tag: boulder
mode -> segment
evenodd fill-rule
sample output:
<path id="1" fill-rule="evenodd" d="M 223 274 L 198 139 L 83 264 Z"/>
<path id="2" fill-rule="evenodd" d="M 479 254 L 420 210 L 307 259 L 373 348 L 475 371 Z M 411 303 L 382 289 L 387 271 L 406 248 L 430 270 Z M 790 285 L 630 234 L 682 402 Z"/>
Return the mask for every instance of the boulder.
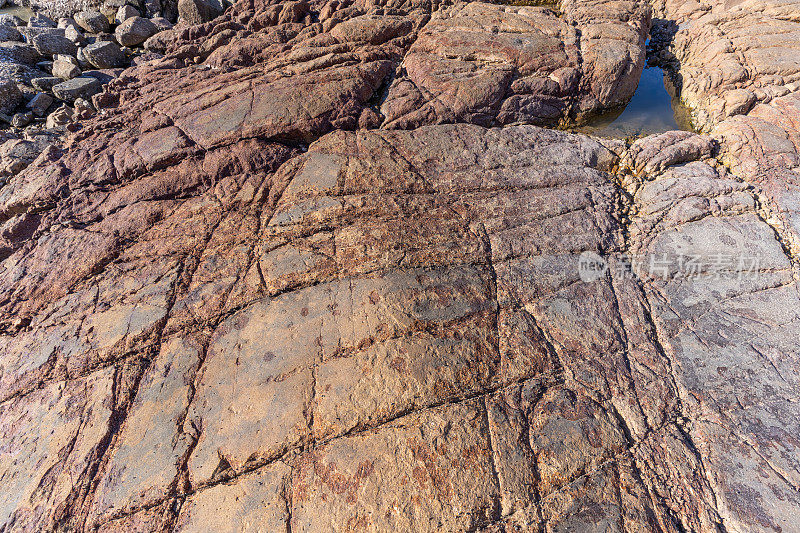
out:
<path id="1" fill-rule="evenodd" d="M 7 13 L 2 13 L 4 14 L 0 14 L 0 25 L 18 27 L 27 25 L 20 17 Z"/>
<path id="2" fill-rule="evenodd" d="M 136 16 L 126 20 L 116 28 L 114 33 L 117 40 L 122 46 L 133 46 L 138 45 L 144 42 L 150 37 L 158 32 L 158 28 L 148 19 Z"/>
<path id="3" fill-rule="evenodd" d="M 73 102 L 78 98 L 90 99 L 90 97 L 101 90 L 101 83 L 94 78 L 82 76 L 71 79 L 57 84 L 52 87 L 53 94 L 58 98 L 67 102 Z"/>
<path id="4" fill-rule="evenodd" d="M 28 27 L 53 28 L 57 28 L 57 24 L 55 21 L 41 13 L 37 13 L 30 17 L 27 23 Z"/>
<path id="5" fill-rule="evenodd" d="M 23 41 L 24 39 L 22 35 L 15 26 L 8 24 L 10 25 L 0 25 L 0 41 Z"/>
<path id="6" fill-rule="evenodd" d="M 23 64 L 24 65 L 35 65 L 40 58 L 39 53 L 35 47 L 31 45 L 15 42 L 0 42 L 0 61 Z"/>
<path id="7" fill-rule="evenodd" d="M 75 26 L 68 26 L 65 30 L 64 36 L 71 41 L 77 44 L 81 44 L 84 40 L 84 36 L 82 32 Z"/>
<path id="8" fill-rule="evenodd" d="M 141 16 L 137 9 L 130 5 L 126 4 L 127 5 L 120 6 L 116 13 L 115 18 L 115 23 L 119 25 L 131 18 Z"/>
<path id="9" fill-rule="evenodd" d="M 126 61 L 126 56 L 117 44 L 110 42 L 97 42 L 83 48 L 83 54 L 87 62 L 96 68 L 101 69 L 113 68 L 123 66 Z"/>
<path id="10" fill-rule="evenodd" d="M 75 55 L 77 52 L 77 45 L 65 36 L 54 33 L 44 33 L 34 37 L 32 44 L 36 48 L 37 52 L 43 56 L 53 56 L 58 54 Z"/>
<path id="11" fill-rule="evenodd" d="M 52 76 L 44 77 L 35 78 L 31 80 L 33 87 L 40 91 L 47 92 L 51 91 L 53 86 L 64 81 L 59 78 Z"/>
<path id="12" fill-rule="evenodd" d="M 178 0 L 178 12 L 179 20 L 189 24 L 201 24 L 211 20 L 221 15 L 224 10 L 224 6 L 220 0 Z"/>
<path id="13" fill-rule="evenodd" d="M 54 101 L 53 97 L 44 92 L 39 92 L 29 101 L 26 107 L 32 111 L 35 116 L 40 117 L 45 116 L 47 109 L 51 106 Z"/>
<path id="14" fill-rule="evenodd" d="M 160 32 L 168 30 L 173 27 L 172 23 L 167 19 L 163 17 L 154 17 L 150 19 L 156 27 Z"/>
<path id="15" fill-rule="evenodd" d="M 16 83 L 10 80 L 0 80 L 0 113 L 7 115 L 11 114 L 17 107 L 23 103 L 23 96 Z"/>
<path id="16" fill-rule="evenodd" d="M 52 69 L 52 73 L 54 77 L 58 77 L 66 80 L 74 78 L 81 74 L 81 69 L 77 65 L 72 62 L 60 60 L 56 60 L 53 64 Z"/>
<path id="17" fill-rule="evenodd" d="M 78 12 L 74 16 L 75 22 L 86 31 L 92 33 L 97 33 L 108 32 L 110 29 L 109 19 L 99 11 L 94 10 Z"/>

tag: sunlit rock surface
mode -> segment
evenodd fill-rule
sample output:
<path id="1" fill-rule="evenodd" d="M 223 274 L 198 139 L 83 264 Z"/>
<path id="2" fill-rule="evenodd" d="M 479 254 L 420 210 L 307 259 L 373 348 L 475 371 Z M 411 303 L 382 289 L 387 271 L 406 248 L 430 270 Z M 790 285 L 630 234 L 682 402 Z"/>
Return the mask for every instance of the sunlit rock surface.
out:
<path id="1" fill-rule="evenodd" d="M 714 138 L 676 131 L 628 143 L 544 129 L 623 103 L 637 88 L 651 8 L 640 2 L 568 2 L 549 7 L 469 3 L 275 3 L 241 1 L 212 23 L 160 33 L 148 46 L 167 55 L 128 70 L 93 101 L 105 111 L 71 138 L 64 152 L 52 148 L 0 189 L 0 529 L 10 531 L 793 531 L 800 513 L 799 407 L 800 301 L 792 194 L 797 164 L 796 91 L 754 105 L 746 114 L 712 118 Z M 699 25 L 734 8 L 686 4 L 669 17 Z M 685 56 L 723 78 L 730 71 L 688 47 Z M 778 20 L 798 20 L 798 3 L 769 3 Z M 772 69 L 790 69 L 777 55 Z M 750 31 L 754 51 L 762 33 Z"/>

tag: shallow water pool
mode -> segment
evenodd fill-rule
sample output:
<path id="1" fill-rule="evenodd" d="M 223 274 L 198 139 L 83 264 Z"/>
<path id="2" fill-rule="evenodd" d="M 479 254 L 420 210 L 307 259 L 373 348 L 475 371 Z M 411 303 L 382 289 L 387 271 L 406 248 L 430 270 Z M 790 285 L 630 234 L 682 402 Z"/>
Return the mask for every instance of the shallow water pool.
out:
<path id="1" fill-rule="evenodd" d="M 0 8 L 0 14 L 5 14 L 14 15 L 27 22 L 33 14 L 33 12 L 30 8 L 26 7 L 20 6 L 7 5 L 7 6 Z"/>
<path id="2" fill-rule="evenodd" d="M 675 96 L 669 78 L 662 69 L 656 66 L 646 66 L 641 76 L 639 84 L 630 102 L 625 106 L 602 114 L 594 118 L 587 124 L 576 130 L 601 137 L 624 138 L 634 138 L 674 130 L 691 130 L 690 114 Z"/>

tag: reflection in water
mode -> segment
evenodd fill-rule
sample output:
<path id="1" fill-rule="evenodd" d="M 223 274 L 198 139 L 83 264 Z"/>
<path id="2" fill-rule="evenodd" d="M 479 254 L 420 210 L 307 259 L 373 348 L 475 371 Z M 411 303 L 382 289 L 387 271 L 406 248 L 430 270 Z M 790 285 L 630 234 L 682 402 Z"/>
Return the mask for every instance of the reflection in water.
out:
<path id="1" fill-rule="evenodd" d="M 673 96 L 676 92 L 668 76 L 658 66 L 647 66 L 643 71 L 639 84 L 630 102 L 625 106 L 597 116 L 587 124 L 577 129 L 582 132 L 604 137 L 621 138 L 634 138 L 674 130 L 692 130 L 689 110 L 682 105 L 677 97 Z"/>
<path id="2" fill-rule="evenodd" d="M 28 21 L 33 14 L 33 12 L 30 8 L 22 6 L 18 6 L 8 5 L 8 6 L 0 8 L 0 14 L 7 14 L 16 16 L 25 21 Z"/>

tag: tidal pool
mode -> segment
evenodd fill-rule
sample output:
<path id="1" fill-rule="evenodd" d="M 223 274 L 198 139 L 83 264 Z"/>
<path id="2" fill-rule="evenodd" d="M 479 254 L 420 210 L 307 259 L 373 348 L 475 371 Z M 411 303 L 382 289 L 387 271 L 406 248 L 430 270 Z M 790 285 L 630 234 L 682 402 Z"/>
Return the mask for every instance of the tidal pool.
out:
<path id="1" fill-rule="evenodd" d="M 642 73 L 638 86 L 632 98 L 626 106 L 601 114 L 576 130 L 596 136 L 618 138 L 634 138 L 674 130 L 692 130 L 689 110 L 680 103 L 670 79 L 659 66 L 646 66 Z"/>
<path id="2" fill-rule="evenodd" d="M 29 20 L 33 14 L 33 12 L 29 7 L 11 5 L 7 5 L 7 6 L 0 8 L 0 14 L 7 14 L 16 16 L 25 21 Z"/>

